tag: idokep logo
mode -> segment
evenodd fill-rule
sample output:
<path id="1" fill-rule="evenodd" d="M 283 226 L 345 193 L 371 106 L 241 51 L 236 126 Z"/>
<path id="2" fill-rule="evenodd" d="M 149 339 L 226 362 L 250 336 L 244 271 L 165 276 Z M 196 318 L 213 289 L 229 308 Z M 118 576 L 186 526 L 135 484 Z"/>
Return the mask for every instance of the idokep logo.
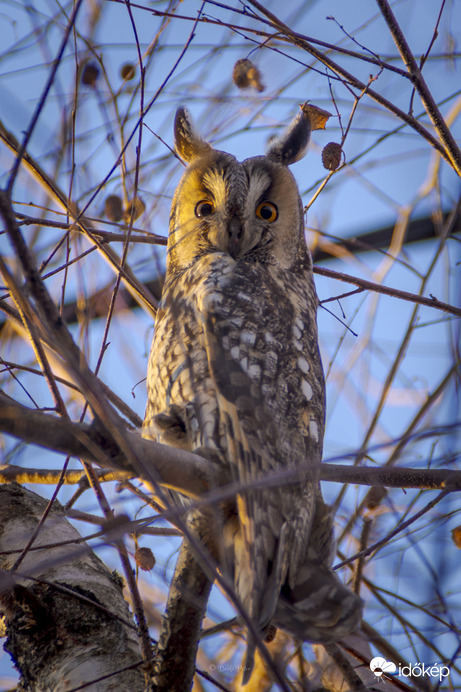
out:
<path id="1" fill-rule="evenodd" d="M 369 666 L 371 670 L 375 676 L 380 677 L 385 673 L 391 674 L 396 672 L 396 667 L 395 663 L 388 661 L 382 657 L 374 657 L 370 662 Z"/>
<path id="2" fill-rule="evenodd" d="M 431 677 L 437 677 L 440 681 L 449 676 L 450 670 L 448 666 L 440 665 L 438 663 L 429 665 L 419 663 L 406 665 L 405 666 L 399 665 L 398 670 L 396 664 L 381 657 L 375 657 L 370 662 L 369 666 L 374 675 L 379 678 L 384 674 L 392 674 L 397 672 L 400 675 L 406 677 L 420 677 L 424 676 Z"/>

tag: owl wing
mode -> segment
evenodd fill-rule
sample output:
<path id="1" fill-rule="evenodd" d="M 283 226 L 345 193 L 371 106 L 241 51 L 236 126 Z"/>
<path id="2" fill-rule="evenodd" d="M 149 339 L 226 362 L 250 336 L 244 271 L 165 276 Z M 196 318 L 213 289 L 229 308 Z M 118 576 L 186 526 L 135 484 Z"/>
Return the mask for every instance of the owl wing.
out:
<path id="1" fill-rule="evenodd" d="M 248 489 L 243 493 L 237 495 L 237 522 L 227 522 L 225 533 L 225 542 L 232 547 L 232 558 L 236 591 L 244 611 L 252 620 L 261 633 L 270 621 L 276 609 L 281 586 L 285 579 L 288 555 L 286 538 L 287 532 L 280 523 L 276 497 L 273 491 L 261 489 Z M 211 377 L 216 387 L 216 400 L 219 413 L 221 434 L 226 441 L 226 451 L 224 463 L 233 467 L 234 473 L 240 483 L 244 484 L 261 479 L 261 473 L 272 466 L 264 445 L 267 435 L 261 435 L 259 425 L 265 426 L 263 396 L 242 366 L 243 353 L 237 357 L 231 354 L 214 315 L 201 313 L 202 324 Z M 254 665 L 255 640 L 248 632 L 243 683 L 248 680 Z M 269 563 L 273 568 L 269 574 Z"/>
<path id="2" fill-rule="evenodd" d="M 316 490 L 316 483 L 288 484 L 281 477 L 275 488 L 269 477 L 268 487 L 260 487 L 263 479 L 304 463 L 320 461 L 321 451 L 316 443 L 314 454 L 310 448 L 313 441 L 309 429 L 311 405 L 302 392 L 301 380 L 294 364 L 301 354 L 292 352 L 292 322 L 295 314 L 293 306 L 286 311 L 280 308 L 287 305 L 287 294 L 283 288 L 271 284 L 266 271 L 254 266 L 233 273 L 231 289 L 222 276 L 205 284 L 202 292 L 196 294 L 197 315 L 207 356 L 210 377 L 214 384 L 219 423 L 222 463 L 229 466 L 236 480 L 244 484 L 258 481 L 258 488 L 246 490 L 237 496 L 239 525 L 233 537 L 237 593 L 246 611 L 261 629 L 268 624 L 275 610 L 281 587 L 291 572 L 296 575 L 306 552 Z M 323 398 L 320 407 L 323 420 Z M 320 436 L 322 422 L 318 426 Z"/>
<path id="3" fill-rule="evenodd" d="M 264 436 L 256 433 L 258 422 L 263 423 L 264 405 L 261 393 L 252 391 L 256 389 L 248 374 L 243 370 L 241 360 L 232 355 L 225 346 L 215 318 L 208 315 L 202 315 L 202 326 L 211 376 L 216 388 L 216 398 L 219 414 L 221 435 L 225 443 L 224 464 L 229 466 L 233 477 L 242 484 L 249 484 L 253 481 L 260 480 L 262 472 L 270 466 L 264 446 Z M 233 536 L 236 583 L 237 592 L 247 613 L 259 624 L 264 625 L 261 619 L 263 590 L 267 609 L 275 607 L 276 597 L 276 583 L 273 578 L 272 589 L 268 588 L 268 557 L 275 554 L 275 541 L 281 527 L 267 526 L 276 510 L 270 494 L 261 489 L 249 489 L 237 496 L 237 509 L 239 524 Z"/>

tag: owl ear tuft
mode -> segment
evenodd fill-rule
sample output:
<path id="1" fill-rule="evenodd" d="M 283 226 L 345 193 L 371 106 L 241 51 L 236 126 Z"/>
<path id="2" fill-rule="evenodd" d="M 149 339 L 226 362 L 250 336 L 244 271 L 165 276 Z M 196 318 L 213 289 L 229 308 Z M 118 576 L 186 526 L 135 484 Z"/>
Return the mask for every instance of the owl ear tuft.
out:
<path id="1" fill-rule="evenodd" d="M 271 161 L 277 162 L 287 166 L 303 158 L 307 150 L 311 132 L 311 122 L 309 116 L 301 110 L 282 134 L 271 141 L 267 150 L 266 155 Z"/>
<path id="2" fill-rule="evenodd" d="M 195 159 L 203 156 L 212 150 L 211 145 L 206 142 L 201 138 L 196 129 L 189 111 L 183 105 L 176 110 L 174 126 L 174 136 L 176 153 L 187 163 Z"/>

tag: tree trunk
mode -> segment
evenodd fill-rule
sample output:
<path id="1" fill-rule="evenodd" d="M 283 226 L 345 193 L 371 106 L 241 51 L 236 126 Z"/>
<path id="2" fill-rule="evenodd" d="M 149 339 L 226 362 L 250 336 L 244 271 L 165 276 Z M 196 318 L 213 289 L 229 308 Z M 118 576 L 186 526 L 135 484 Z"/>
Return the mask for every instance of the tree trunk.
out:
<path id="1" fill-rule="evenodd" d="M 110 572 L 85 544 L 74 543 L 80 536 L 63 515 L 59 503 L 55 504 L 40 530 L 36 539 L 15 572 L 12 567 L 35 529 L 47 505 L 47 500 L 15 484 L 0 487 L 0 574 L 0 610 L 3 615 L 7 638 L 4 648 L 9 652 L 21 674 L 19 689 L 25 692 L 69 692 L 84 685 L 87 692 L 141 692 L 144 688 L 144 676 L 139 665 L 141 659 L 135 627 L 127 604 L 123 597 L 121 579 Z M 65 545 L 48 547 L 62 541 L 70 541 Z"/>

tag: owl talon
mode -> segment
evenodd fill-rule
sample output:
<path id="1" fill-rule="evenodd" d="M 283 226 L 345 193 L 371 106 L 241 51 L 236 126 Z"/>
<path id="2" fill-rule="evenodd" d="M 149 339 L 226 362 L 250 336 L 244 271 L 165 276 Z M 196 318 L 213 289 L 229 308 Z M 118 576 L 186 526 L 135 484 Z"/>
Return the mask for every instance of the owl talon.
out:
<path id="1" fill-rule="evenodd" d="M 166 412 L 162 412 L 153 417 L 152 423 L 164 443 L 185 449 L 190 449 L 186 425 L 181 415 L 182 409 L 176 405 L 171 405 Z"/>

